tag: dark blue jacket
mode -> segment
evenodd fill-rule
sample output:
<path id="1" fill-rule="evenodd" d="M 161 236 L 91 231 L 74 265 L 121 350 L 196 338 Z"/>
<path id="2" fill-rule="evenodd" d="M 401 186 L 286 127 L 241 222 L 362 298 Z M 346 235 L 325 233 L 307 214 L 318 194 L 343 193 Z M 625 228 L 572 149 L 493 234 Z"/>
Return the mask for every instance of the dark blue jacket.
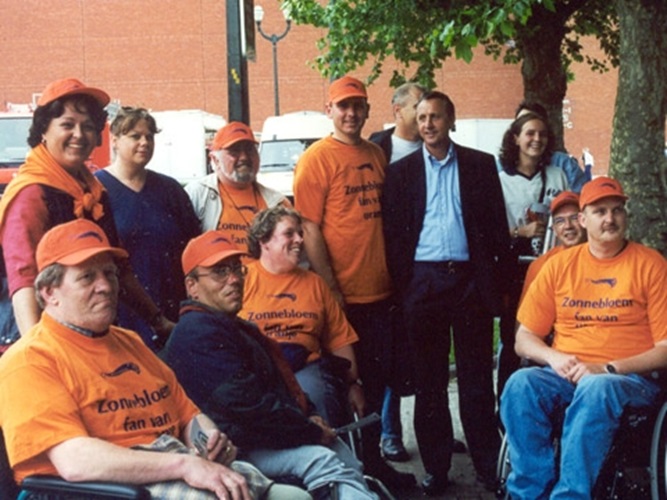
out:
<path id="1" fill-rule="evenodd" d="M 175 372 L 177 377 L 189 396 L 218 426 L 238 446 L 247 450 L 261 448 L 287 448 L 310 444 L 319 444 L 323 431 L 305 415 L 290 392 L 269 352 L 256 339 L 261 334 L 255 325 L 222 312 L 216 311 L 194 301 L 185 301 L 179 322 L 173 330 L 166 348 L 165 360 Z"/>
<path id="2" fill-rule="evenodd" d="M 393 149 L 392 136 L 395 130 L 395 126 L 387 129 L 380 131 L 372 133 L 369 138 L 369 141 L 373 142 L 379 145 L 382 149 L 385 155 L 388 164 L 391 160 L 392 152 Z"/>

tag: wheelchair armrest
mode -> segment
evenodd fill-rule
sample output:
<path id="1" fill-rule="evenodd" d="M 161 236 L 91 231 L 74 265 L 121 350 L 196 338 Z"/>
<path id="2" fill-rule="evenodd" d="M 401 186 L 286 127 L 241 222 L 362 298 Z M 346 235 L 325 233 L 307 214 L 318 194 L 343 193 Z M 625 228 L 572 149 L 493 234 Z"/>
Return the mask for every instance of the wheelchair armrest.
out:
<path id="1" fill-rule="evenodd" d="M 92 496 L 96 498 L 106 498 L 144 500 L 149 500 L 151 497 L 150 492 L 142 486 L 138 485 L 125 485 L 117 483 L 93 482 L 69 482 L 57 476 L 33 475 L 24 479 L 20 486 L 21 490 L 31 493 L 67 493 L 71 495 Z"/>

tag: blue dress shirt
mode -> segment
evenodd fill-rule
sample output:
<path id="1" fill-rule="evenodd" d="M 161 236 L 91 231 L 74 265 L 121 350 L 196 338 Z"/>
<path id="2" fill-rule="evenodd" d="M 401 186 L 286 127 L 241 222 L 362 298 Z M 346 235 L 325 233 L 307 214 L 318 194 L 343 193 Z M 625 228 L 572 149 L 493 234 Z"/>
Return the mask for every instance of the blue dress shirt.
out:
<path id="1" fill-rule="evenodd" d="M 463 221 L 459 181 L 459 168 L 454 145 L 450 144 L 449 150 L 444 160 L 438 160 L 429 153 L 425 146 L 422 146 L 426 175 L 426 208 L 423 224 L 415 254 L 415 260 L 432 262 L 449 261 L 469 261 L 469 250 Z"/>

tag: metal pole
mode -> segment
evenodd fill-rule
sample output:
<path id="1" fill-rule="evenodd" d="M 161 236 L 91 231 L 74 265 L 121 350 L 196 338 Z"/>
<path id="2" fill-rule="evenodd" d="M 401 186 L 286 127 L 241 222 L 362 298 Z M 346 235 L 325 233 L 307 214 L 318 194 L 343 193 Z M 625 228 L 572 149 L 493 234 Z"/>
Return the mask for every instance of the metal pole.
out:
<path id="1" fill-rule="evenodd" d="M 271 40 L 273 47 L 273 62 L 274 84 L 274 102 L 275 116 L 280 116 L 279 93 L 278 68 L 277 49 L 277 40 L 275 35 L 271 36 Z"/>
<path id="2" fill-rule="evenodd" d="M 291 26 L 291 21 L 288 17 L 286 20 L 286 27 L 283 33 L 279 35 L 277 34 L 273 34 L 269 35 L 264 32 L 261 27 L 262 19 L 257 17 L 257 9 L 260 7 L 255 7 L 257 28 L 261 36 L 272 43 L 273 55 L 274 90 L 274 111 L 276 116 L 280 116 L 279 91 L 278 68 L 277 49 L 277 45 L 279 41 L 285 37 L 290 30 Z M 263 16 L 262 12 L 261 16 Z"/>
<path id="3" fill-rule="evenodd" d="M 247 72 L 247 62 L 242 49 L 241 38 L 242 34 L 241 25 L 242 20 L 240 0 L 227 1 L 227 45 L 228 51 L 227 56 L 228 76 L 228 121 L 238 121 L 249 124 L 250 120 Z"/>

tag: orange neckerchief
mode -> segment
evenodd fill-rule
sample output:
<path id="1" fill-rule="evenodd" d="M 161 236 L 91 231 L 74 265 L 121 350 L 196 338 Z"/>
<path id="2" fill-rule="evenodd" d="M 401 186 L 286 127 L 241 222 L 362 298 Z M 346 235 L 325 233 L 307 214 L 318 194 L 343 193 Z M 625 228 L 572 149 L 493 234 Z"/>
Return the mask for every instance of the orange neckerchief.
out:
<path id="1" fill-rule="evenodd" d="M 16 176 L 8 185 L 0 200 L 0 227 L 4 224 L 5 211 L 15 196 L 24 188 L 33 184 L 43 184 L 57 189 L 71 195 L 74 199 L 73 214 L 78 218 L 84 217 L 85 213 L 90 213 L 95 221 L 99 220 L 104 214 L 103 207 L 100 201 L 104 187 L 87 168 L 80 170 L 89 192 L 85 191 L 73 176 L 68 173 L 62 166 L 58 164 L 42 143 L 29 152 L 25 163 L 20 167 Z"/>

